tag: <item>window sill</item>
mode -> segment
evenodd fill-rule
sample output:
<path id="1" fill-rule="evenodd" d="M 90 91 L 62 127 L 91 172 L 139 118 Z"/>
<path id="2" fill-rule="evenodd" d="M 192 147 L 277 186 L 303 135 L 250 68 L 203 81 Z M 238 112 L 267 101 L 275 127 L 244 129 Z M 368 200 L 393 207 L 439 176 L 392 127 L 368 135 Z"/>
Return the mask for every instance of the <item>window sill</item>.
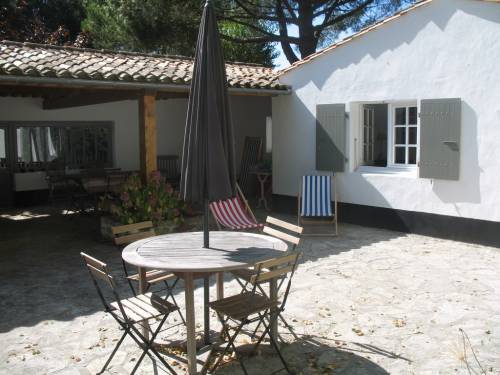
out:
<path id="1" fill-rule="evenodd" d="M 364 166 L 360 166 L 354 170 L 356 171 L 354 172 L 366 175 L 374 174 L 379 175 L 384 175 L 401 177 L 405 177 L 418 178 L 418 168 L 409 166 L 408 167 L 394 166 L 382 167 Z"/>

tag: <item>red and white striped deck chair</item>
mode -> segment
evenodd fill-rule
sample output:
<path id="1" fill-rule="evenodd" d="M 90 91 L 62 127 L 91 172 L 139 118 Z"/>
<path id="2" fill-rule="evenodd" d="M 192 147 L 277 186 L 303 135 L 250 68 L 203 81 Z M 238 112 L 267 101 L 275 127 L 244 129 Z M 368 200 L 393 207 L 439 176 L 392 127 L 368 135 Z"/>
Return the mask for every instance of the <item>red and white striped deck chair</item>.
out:
<path id="1" fill-rule="evenodd" d="M 239 186 L 237 184 L 237 196 L 235 197 L 220 201 L 211 202 L 209 206 L 216 223 L 219 230 L 223 227 L 232 230 L 263 229 L 263 224 L 258 223 L 252 211 Z"/>

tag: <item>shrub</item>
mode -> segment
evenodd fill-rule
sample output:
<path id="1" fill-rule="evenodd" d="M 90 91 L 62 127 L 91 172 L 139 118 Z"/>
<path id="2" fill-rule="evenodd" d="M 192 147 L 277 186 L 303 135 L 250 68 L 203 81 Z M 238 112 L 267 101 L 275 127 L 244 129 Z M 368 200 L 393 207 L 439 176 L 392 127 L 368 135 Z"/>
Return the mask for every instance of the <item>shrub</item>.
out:
<path id="1" fill-rule="evenodd" d="M 143 184 L 140 177 L 136 174 L 131 175 L 121 187 L 118 197 L 104 196 L 101 200 L 100 208 L 109 213 L 123 224 L 130 224 L 145 221 L 152 221 L 155 225 L 164 220 L 172 220 L 175 224 L 180 224 L 184 221 L 182 214 L 186 207 L 185 203 L 178 197 L 171 185 L 162 181 L 159 171 L 153 171 L 146 184 Z"/>

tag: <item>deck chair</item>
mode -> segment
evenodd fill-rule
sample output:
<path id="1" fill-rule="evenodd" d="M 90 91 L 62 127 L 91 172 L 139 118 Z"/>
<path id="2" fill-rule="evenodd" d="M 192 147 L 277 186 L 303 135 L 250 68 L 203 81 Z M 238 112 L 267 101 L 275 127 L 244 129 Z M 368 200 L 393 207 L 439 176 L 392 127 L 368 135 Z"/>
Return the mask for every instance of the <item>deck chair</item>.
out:
<path id="1" fill-rule="evenodd" d="M 157 155 L 157 168 L 163 178 L 165 178 L 165 182 L 170 183 L 174 187 L 178 187 L 180 180 L 179 155 Z"/>
<path id="2" fill-rule="evenodd" d="M 266 219 L 266 224 L 263 228 L 262 232 L 269 235 L 283 240 L 292 246 L 287 252 L 293 252 L 300 243 L 300 236 L 303 232 L 303 228 L 273 217 L 269 216 Z M 248 290 L 249 285 L 251 285 L 251 281 L 257 272 L 256 268 L 252 267 L 250 268 L 244 268 L 231 271 L 232 274 L 235 278 L 242 288 L 242 290 Z M 292 335 L 296 338 L 298 338 L 290 324 L 285 320 L 281 312 L 277 315 L 279 319 Z M 266 295 L 266 294 L 261 285 L 257 283 L 257 287 L 262 294 Z M 278 285 L 278 292 L 283 284 L 285 279 L 282 277 Z M 260 326 L 260 323 L 255 329 L 252 337 L 254 337 Z"/>
<path id="3" fill-rule="evenodd" d="M 219 230 L 223 227 L 227 229 L 234 230 L 263 229 L 263 224 L 258 223 L 239 185 L 237 185 L 237 193 L 236 197 L 230 198 L 225 200 L 212 202 L 209 205 L 212 214 Z"/>
<path id="4" fill-rule="evenodd" d="M 110 314 L 120 326 L 123 331 L 121 338 L 117 341 L 116 345 L 100 372 L 97 374 L 102 374 L 106 369 L 112 360 L 127 335 L 131 337 L 143 351 L 130 374 L 134 374 L 139 367 L 146 354 L 154 361 L 155 357 L 173 374 L 177 374 L 172 368 L 156 350 L 153 345 L 154 341 L 171 312 L 178 311 L 178 307 L 170 303 L 156 294 L 152 293 L 137 295 L 131 298 L 121 299 L 116 287 L 115 280 L 108 271 L 106 264 L 82 252 L 81 254 L 100 299 L 104 307 L 105 312 Z M 159 321 L 158 325 L 154 331 L 149 328 L 151 334 L 149 339 L 142 334 L 140 328 L 149 322 L 152 324 Z"/>
<path id="5" fill-rule="evenodd" d="M 138 240 L 150 237 L 155 236 L 155 232 L 151 221 L 142 222 L 128 225 L 115 226 L 111 228 L 114 239 L 114 243 L 121 248 L 123 246 Z M 179 279 L 176 275 L 168 271 L 156 270 L 148 270 L 146 273 L 146 280 L 148 284 L 148 289 L 154 284 L 163 282 L 167 296 L 167 300 L 169 297 L 177 308 L 178 306 L 173 293 Z M 133 284 L 139 282 L 139 273 L 131 274 L 129 272 L 127 266 L 122 258 L 122 264 L 126 279 L 134 295 L 137 294 Z M 183 323 L 185 324 L 185 320 L 180 308 L 177 311 Z"/>
<path id="6" fill-rule="evenodd" d="M 259 263 L 256 266 L 256 273 L 251 279 L 252 287 L 250 291 L 244 290 L 239 294 L 217 300 L 210 303 L 210 307 L 215 311 L 222 325 L 221 337 L 225 337 L 229 340 L 210 370 L 212 374 L 220 364 L 223 358 L 232 351 L 238 360 L 244 373 L 248 374 L 247 370 L 240 355 L 238 355 L 235 340 L 245 326 L 258 322 L 264 326 L 264 331 L 260 336 L 254 346 L 253 353 L 255 353 L 264 338 L 268 335 L 272 345 L 279 357 L 287 373 L 291 373 L 289 368 L 281 353 L 275 337 L 272 333 L 271 328 L 280 313 L 284 310 L 290 289 L 292 279 L 298 263 L 299 253 L 295 253 Z M 288 280 L 286 288 L 281 301 L 271 299 L 258 291 L 257 285 L 276 277 L 281 277 Z"/>
<path id="7" fill-rule="evenodd" d="M 250 194 L 253 192 L 252 187 L 252 181 L 256 181 L 254 176 L 250 174 L 251 169 L 261 160 L 263 143 L 263 137 L 245 137 L 239 173 L 238 182 L 245 194 Z"/>
<path id="8" fill-rule="evenodd" d="M 314 235 L 321 236 L 332 235 L 336 236 L 338 232 L 337 217 L 338 219 L 337 198 L 337 193 L 335 187 L 335 177 L 328 175 L 310 175 L 303 176 L 299 187 L 298 204 L 298 225 L 302 226 L 305 224 L 332 224 L 334 228 L 333 233 L 322 233 L 304 234 L 307 235 Z M 334 195 L 333 210 L 332 209 L 331 193 L 333 188 Z"/>

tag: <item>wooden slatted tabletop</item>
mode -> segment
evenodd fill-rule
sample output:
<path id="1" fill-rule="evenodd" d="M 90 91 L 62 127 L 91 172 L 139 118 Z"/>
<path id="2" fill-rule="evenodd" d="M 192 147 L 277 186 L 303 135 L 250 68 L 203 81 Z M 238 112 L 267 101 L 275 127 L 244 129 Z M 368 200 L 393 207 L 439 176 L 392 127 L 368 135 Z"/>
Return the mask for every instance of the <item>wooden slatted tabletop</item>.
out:
<path id="1" fill-rule="evenodd" d="M 125 247 L 122 254 L 123 259 L 128 263 L 140 267 L 167 270 L 174 272 L 212 272 L 227 271 L 246 267 L 267 259 L 282 255 L 287 249 L 287 244 L 276 238 L 264 235 L 251 233 L 218 231 L 210 233 L 210 249 L 203 248 L 203 232 L 195 232 L 178 233 L 152 237 L 137 241 Z"/>

